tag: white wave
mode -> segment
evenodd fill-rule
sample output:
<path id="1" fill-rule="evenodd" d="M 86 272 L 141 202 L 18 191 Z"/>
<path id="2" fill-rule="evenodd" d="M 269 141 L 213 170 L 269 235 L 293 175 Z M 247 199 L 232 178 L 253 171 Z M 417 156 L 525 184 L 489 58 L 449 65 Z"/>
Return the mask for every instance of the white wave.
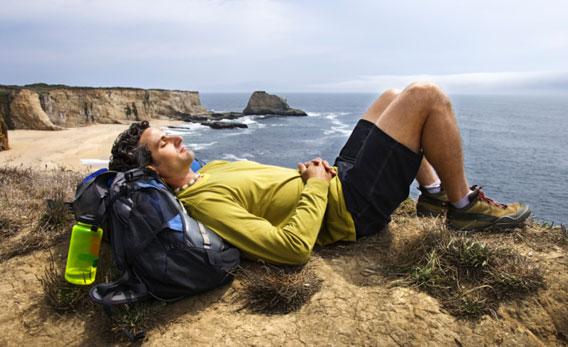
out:
<path id="1" fill-rule="evenodd" d="M 267 126 L 264 124 L 258 123 L 256 127 L 260 129 L 264 128 Z"/>
<path id="2" fill-rule="evenodd" d="M 206 143 L 190 143 L 186 144 L 188 148 L 194 150 L 194 151 L 198 151 L 212 146 L 217 143 L 215 140 L 214 142 Z"/>
<path id="3" fill-rule="evenodd" d="M 179 125 L 175 126 L 175 128 L 163 127 L 161 127 L 161 130 L 165 133 L 171 135 L 179 135 L 194 134 L 196 130 L 205 129 L 209 127 L 202 125 L 199 123 L 185 123 L 187 124 Z"/>
<path id="4" fill-rule="evenodd" d="M 322 113 L 318 112 L 307 112 L 308 116 L 313 117 L 318 117 L 322 115 Z"/>
<path id="5" fill-rule="evenodd" d="M 230 132 L 226 132 L 222 133 L 222 137 L 228 137 L 244 135 L 248 135 L 252 133 L 253 131 L 250 127 L 248 128 L 243 128 L 231 129 L 234 130 Z"/>
<path id="6" fill-rule="evenodd" d="M 244 161 L 249 160 L 245 157 L 255 157 L 248 153 L 246 153 L 244 154 L 239 157 L 233 154 L 225 153 L 224 153 L 221 158 L 221 159 L 225 160 L 238 161 Z"/>
<path id="7" fill-rule="evenodd" d="M 186 135 L 190 133 L 191 132 L 187 131 L 176 129 L 165 129 L 163 130 L 166 135 Z"/>
<path id="8" fill-rule="evenodd" d="M 324 117 L 331 121 L 331 128 L 329 129 L 324 131 L 324 135 L 330 135 L 335 134 L 348 135 L 352 132 L 348 125 L 336 118 L 340 114 L 338 113 L 331 113 Z"/>
<path id="9" fill-rule="evenodd" d="M 271 127 L 282 127 L 287 126 L 287 124 L 281 123 L 277 123 L 275 124 L 271 124 Z"/>
<path id="10" fill-rule="evenodd" d="M 257 122 L 253 119 L 254 118 L 250 116 L 246 116 L 239 119 L 237 120 L 241 123 L 249 125 L 252 124 L 256 124 L 259 122 Z"/>
<path id="11" fill-rule="evenodd" d="M 325 118 L 330 119 L 334 119 L 338 117 L 339 116 L 345 116 L 350 114 L 350 112 L 329 112 L 325 117 Z"/>
<path id="12" fill-rule="evenodd" d="M 349 129 L 345 127 L 336 127 L 332 126 L 331 129 L 326 130 L 324 131 L 324 135 L 330 135 L 335 134 L 348 135 L 351 133 L 351 129 Z"/>

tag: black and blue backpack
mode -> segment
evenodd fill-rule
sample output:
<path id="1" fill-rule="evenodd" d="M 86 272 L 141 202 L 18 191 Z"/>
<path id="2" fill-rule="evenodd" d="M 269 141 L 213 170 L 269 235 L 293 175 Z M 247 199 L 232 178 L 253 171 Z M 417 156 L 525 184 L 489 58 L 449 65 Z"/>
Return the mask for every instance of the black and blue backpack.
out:
<path id="1" fill-rule="evenodd" d="M 170 190 L 153 171 L 143 168 L 122 172 L 115 172 L 102 169 L 88 176 L 78 185 L 72 207 L 76 218 L 87 216 L 95 225 L 103 228 L 105 237 L 109 239 L 112 251 L 113 262 L 122 274 L 118 280 L 114 282 L 94 285 L 90 291 L 90 298 L 101 305 L 110 316 L 112 305 L 132 303 L 151 297 L 161 300 L 171 301 L 215 288 L 227 283 L 231 280 L 233 270 L 239 265 L 240 255 L 238 250 L 226 242 L 204 225 L 189 216 L 181 203 Z"/>

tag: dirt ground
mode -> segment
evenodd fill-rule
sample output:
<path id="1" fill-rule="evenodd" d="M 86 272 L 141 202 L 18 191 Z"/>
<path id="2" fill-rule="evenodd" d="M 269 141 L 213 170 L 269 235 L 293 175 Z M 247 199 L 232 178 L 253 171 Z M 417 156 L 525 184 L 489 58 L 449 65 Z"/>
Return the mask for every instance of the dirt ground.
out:
<path id="1" fill-rule="evenodd" d="M 322 281 L 321 289 L 295 313 L 269 315 L 254 313 L 244 309 L 235 298 L 242 288 L 238 279 L 229 285 L 209 293 L 189 298 L 176 303 L 164 305 L 148 327 L 146 338 L 141 342 L 148 346 L 177 345 L 230 345 L 257 346 L 272 345 L 295 346 L 301 345 L 438 346 L 467 346 L 490 345 L 517 346 L 567 345 L 568 329 L 568 245 L 558 241 L 558 230 L 535 225 L 508 233 L 478 234 L 474 237 L 490 244 L 507 245 L 537 263 L 542 269 L 547 287 L 525 298 L 502 303 L 493 315 L 486 315 L 475 321 L 455 318 L 442 308 L 436 299 L 414 288 L 385 275 L 382 270 L 382 263 L 389 252 L 403 244 L 419 231 L 421 221 L 414 217 L 396 217 L 392 223 L 389 231 L 355 244 L 344 244 L 317 251 L 309 264 Z M 49 261 L 49 251 L 42 250 L 23 256 L 14 257 L 0 264 L 1 285 L 0 318 L 0 346 L 33 346 L 40 345 L 65 346 L 123 344 L 110 334 L 103 315 L 95 313 L 86 314 L 78 313 L 56 314 L 46 305 L 43 291 L 38 280 Z M 59 261 L 65 256 L 64 244 L 52 248 Z"/>
<path id="2" fill-rule="evenodd" d="M 531 222 L 524 228 L 506 232 L 476 233 L 467 237 L 491 246 L 509 249 L 523 256 L 528 263 L 536 264 L 544 280 L 544 287 L 525 295 L 504 300 L 494 309 L 477 319 L 463 319 L 451 314 L 441 301 L 419 287 L 392 275 L 385 266 L 391 258 L 424 231 L 430 223 L 441 225 L 440 221 L 416 218 L 409 213 L 394 216 L 388 230 L 379 235 L 350 244 L 341 244 L 315 251 L 308 265 L 315 273 L 322 286 L 298 310 L 288 313 L 272 314 L 254 313 L 242 304 L 243 279 L 239 276 L 230 284 L 214 291 L 169 304 L 148 303 L 151 310 L 144 324 L 147 336 L 139 343 L 150 346 L 208 345 L 263 346 L 267 345 L 284 346 L 314 345 L 319 346 L 474 346 L 487 345 L 520 346 L 568 346 L 568 234 L 565 229 Z M 0 177 L 0 319 L 0 346 L 96 346 L 129 344 L 118 334 L 110 333 L 110 323 L 99 307 L 58 313 L 50 306 L 40 280 L 44 276 L 53 256 L 61 276 L 67 249 L 69 222 L 60 222 L 60 231 L 52 236 L 45 234 L 48 229 L 39 227 L 46 199 L 63 190 L 69 200 L 78 174 L 62 168 L 49 174 L 28 172 L 24 170 L 7 170 Z M 81 169 L 78 158 L 104 159 L 115 137 L 125 125 L 98 125 L 87 129 L 72 129 L 59 132 L 10 132 L 11 150 L 0 153 L 0 166 L 25 164 L 34 167 L 52 166 Z M 97 144 L 88 142 L 91 135 L 97 137 Z M 69 142 L 78 144 L 69 148 Z"/>

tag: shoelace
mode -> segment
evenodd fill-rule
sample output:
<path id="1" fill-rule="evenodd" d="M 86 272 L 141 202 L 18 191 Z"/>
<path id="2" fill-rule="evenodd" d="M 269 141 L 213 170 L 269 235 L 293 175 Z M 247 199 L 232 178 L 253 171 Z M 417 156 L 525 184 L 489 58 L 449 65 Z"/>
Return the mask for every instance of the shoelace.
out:
<path id="1" fill-rule="evenodd" d="M 475 185 L 470 188 L 475 191 L 476 191 L 477 189 L 478 193 L 479 200 L 484 201 L 490 204 L 502 209 L 506 209 L 507 205 L 500 203 L 497 202 L 492 199 L 487 197 L 481 189 L 484 187 Z"/>

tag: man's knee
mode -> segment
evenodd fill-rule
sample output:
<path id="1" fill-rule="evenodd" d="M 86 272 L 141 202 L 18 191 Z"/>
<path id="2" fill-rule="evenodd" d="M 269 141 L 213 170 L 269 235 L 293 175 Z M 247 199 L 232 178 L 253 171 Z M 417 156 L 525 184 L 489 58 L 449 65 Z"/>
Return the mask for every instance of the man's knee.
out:
<path id="1" fill-rule="evenodd" d="M 380 98 L 394 99 L 395 98 L 399 95 L 401 91 L 398 89 L 392 88 L 384 91 L 380 96 Z"/>
<path id="2" fill-rule="evenodd" d="M 414 98 L 419 102 L 426 102 L 430 105 L 434 103 L 443 104 L 449 104 L 449 98 L 442 88 L 436 84 L 432 82 L 420 82 L 414 82 L 405 88 L 404 93 L 410 97 Z"/>

